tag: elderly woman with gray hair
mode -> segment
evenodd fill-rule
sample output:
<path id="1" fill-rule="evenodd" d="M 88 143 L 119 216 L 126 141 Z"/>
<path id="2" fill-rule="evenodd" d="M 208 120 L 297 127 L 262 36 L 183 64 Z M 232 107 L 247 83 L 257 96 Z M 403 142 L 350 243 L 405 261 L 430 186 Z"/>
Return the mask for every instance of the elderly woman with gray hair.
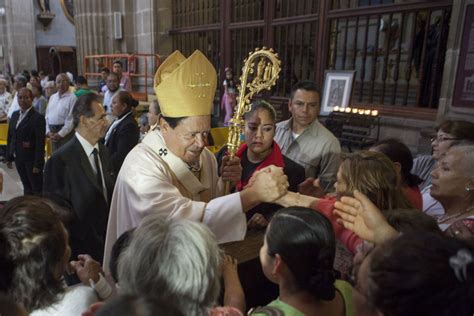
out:
<path id="1" fill-rule="evenodd" d="M 119 282 L 121 293 L 142 296 L 150 296 L 179 307 L 180 311 L 185 315 L 242 315 L 245 309 L 245 301 L 243 291 L 238 278 L 236 261 L 228 256 L 222 257 L 221 252 L 213 235 L 207 227 L 199 223 L 183 219 L 167 219 L 157 214 L 151 214 L 143 220 L 141 224 L 134 232 L 130 244 L 120 257 L 119 262 Z M 225 288 L 224 303 L 227 307 L 215 307 L 220 290 L 220 277 L 222 273 Z"/>

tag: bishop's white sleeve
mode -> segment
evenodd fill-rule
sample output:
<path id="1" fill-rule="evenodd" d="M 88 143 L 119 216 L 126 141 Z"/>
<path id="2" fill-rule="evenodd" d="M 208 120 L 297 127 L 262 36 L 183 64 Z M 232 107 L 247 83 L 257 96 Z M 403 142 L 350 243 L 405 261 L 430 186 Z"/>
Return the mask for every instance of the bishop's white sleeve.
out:
<path id="1" fill-rule="evenodd" d="M 210 201 L 206 206 L 204 211 L 203 222 L 213 231 L 216 236 L 218 243 L 222 243 L 243 240 L 245 236 L 247 228 L 247 224 L 246 217 L 243 211 L 240 197 L 240 193 L 234 193 L 229 195 L 216 198 Z"/>

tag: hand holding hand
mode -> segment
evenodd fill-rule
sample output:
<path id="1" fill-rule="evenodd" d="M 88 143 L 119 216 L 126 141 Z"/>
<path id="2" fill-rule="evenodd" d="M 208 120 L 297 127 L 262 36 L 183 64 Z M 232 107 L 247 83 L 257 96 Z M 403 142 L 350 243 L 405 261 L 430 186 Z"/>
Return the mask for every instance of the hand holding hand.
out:
<path id="1" fill-rule="evenodd" d="M 38 168 L 34 167 L 32 171 L 33 174 L 37 174 L 40 173 L 41 170 Z"/>
<path id="2" fill-rule="evenodd" d="M 248 228 L 254 228 L 258 229 L 261 228 L 265 228 L 268 224 L 269 223 L 263 215 L 259 213 L 255 213 L 248 222 Z"/>
<path id="3" fill-rule="evenodd" d="M 12 161 L 7 161 L 6 164 L 9 169 L 13 169 L 13 166 Z"/>
<path id="4" fill-rule="evenodd" d="M 335 203 L 335 214 L 339 216 L 338 223 L 343 225 L 347 229 L 351 230 L 361 238 L 368 241 L 378 244 L 392 237 L 398 233 L 392 226 L 390 226 L 381 212 L 366 196 L 358 191 L 354 191 L 354 198 L 345 196 L 340 199 L 342 200 Z"/>
<path id="5" fill-rule="evenodd" d="M 260 202 L 272 202 L 276 200 L 288 192 L 288 178 L 283 172 L 282 168 L 271 165 L 260 170 L 254 173 L 248 184 L 245 188 L 250 188 L 253 190 Z"/>
<path id="6" fill-rule="evenodd" d="M 231 159 L 230 156 L 224 156 L 222 160 L 221 169 L 221 177 L 223 181 L 231 181 L 235 183 L 236 183 L 241 180 L 242 170 L 239 157 L 236 156 Z"/>
<path id="7" fill-rule="evenodd" d="M 96 284 L 100 279 L 99 273 L 103 273 L 102 269 L 100 264 L 96 261 L 89 255 L 85 254 L 85 255 L 78 255 L 78 261 L 71 261 L 70 264 L 71 267 L 83 284 L 89 286 L 90 284 L 90 278 Z"/>

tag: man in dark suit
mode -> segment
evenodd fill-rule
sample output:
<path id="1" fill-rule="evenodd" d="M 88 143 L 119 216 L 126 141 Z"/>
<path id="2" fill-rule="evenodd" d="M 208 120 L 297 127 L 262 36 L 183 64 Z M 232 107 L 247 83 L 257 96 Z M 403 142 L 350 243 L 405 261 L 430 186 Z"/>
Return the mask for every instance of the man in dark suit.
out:
<path id="1" fill-rule="evenodd" d="M 115 174 L 118 174 L 121 167 L 126 156 L 138 142 L 140 131 L 137 122 L 133 116 L 132 109 L 138 105 L 138 101 L 132 98 L 129 92 L 125 91 L 119 91 L 112 99 L 112 113 L 117 119 L 112 124 L 106 134 L 105 139 L 105 144 L 111 157 Z"/>
<path id="2" fill-rule="evenodd" d="M 37 112 L 32 106 L 33 96 L 31 91 L 26 88 L 21 88 L 18 93 L 18 99 L 20 110 L 13 112 L 9 125 L 7 143 L 7 167 L 13 168 L 12 162 L 14 161 L 19 175 L 24 188 L 24 194 L 41 194 L 42 186 L 45 149 L 45 118 Z"/>
<path id="3" fill-rule="evenodd" d="M 109 211 L 109 206 L 114 186 L 115 179 L 111 162 L 105 147 L 97 141 L 105 136 L 108 124 L 105 111 L 100 101 L 100 96 L 93 94 L 88 94 L 80 97 L 76 102 L 72 112 L 75 131 L 75 136 L 62 147 L 55 152 L 45 165 L 44 192 L 46 196 L 62 199 L 69 203 L 73 211 L 73 219 L 68 225 L 72 252 L 71 257 L 76 261 L 78 254 L 89 254 L 96 260 L 101 262 L 103 258 L 104 245 Z"/>

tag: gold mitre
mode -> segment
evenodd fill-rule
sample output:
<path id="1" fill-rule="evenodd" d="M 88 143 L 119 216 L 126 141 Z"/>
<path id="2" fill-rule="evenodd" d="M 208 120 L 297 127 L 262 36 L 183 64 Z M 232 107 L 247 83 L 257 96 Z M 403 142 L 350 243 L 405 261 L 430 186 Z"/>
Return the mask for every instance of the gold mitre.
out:
<path id="1" fill-rule="evenodd" d="M 179 51 L 175 51 L 163 62 L 155 73 L 154 84 L 155 91 L 160 107 L 162 115 L 169 117 L 183 117 L 205 115 L 211 115 L 212 107 L 216 88 L 217 78 L 216 70 L 206 57 L 197 49 L 191 56 L 186 59 Z"/>

